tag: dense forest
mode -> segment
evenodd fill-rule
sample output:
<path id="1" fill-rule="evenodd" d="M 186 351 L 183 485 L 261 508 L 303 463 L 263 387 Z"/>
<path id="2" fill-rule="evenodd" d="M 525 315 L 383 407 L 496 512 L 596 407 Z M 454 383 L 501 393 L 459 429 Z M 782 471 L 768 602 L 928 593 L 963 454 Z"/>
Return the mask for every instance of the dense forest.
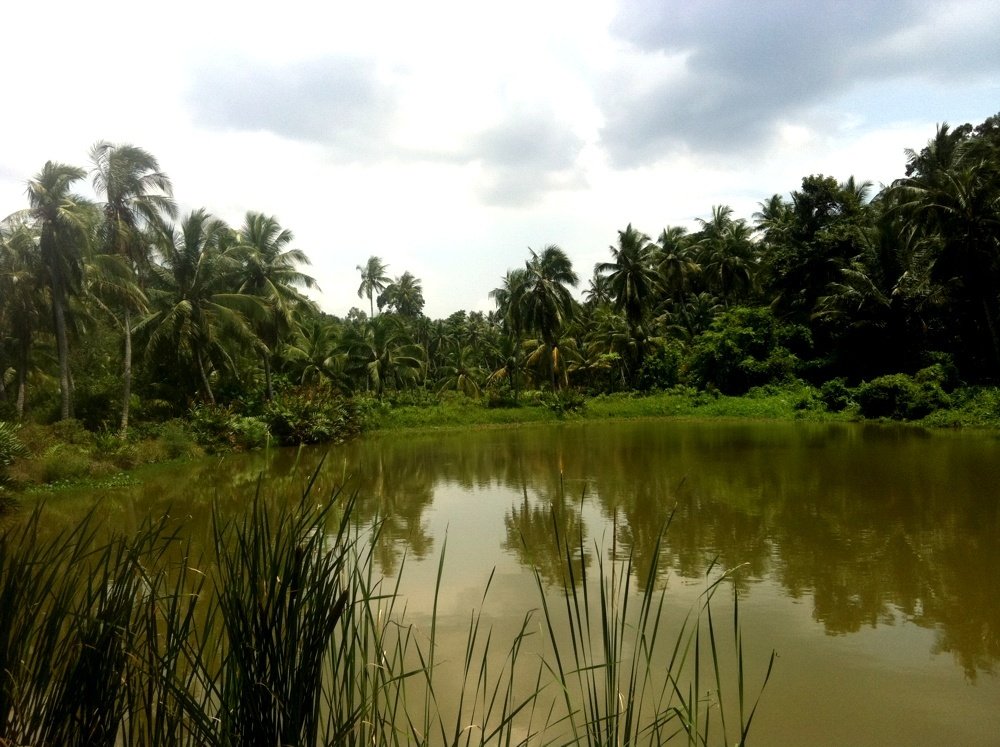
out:
<path id="1" fill-rule="evenodd" d="M 223 419 L 233 430 L 257 428 L 251 417 L 271 412 L 261 428 L 294 430 L 292 410 L 316 410 L 318 402 L 366 400 L 429 401 L 450 390 L 492 406 L 517 406 L 529 391 L 559 397 L 685 387 L 731 395 L 796 379 L 817 388 L 830 409 L 862 400 L 864 414 L 912 417 L 937 407 L 959 386 L 995 384 L 1000 378 L 1000 119 L 999 114 L 976 126 L 940 126 L 924 148 L 905 151 L 905 172 L 878 193 L 865 181 L 810 174 L 793 193 L 765 198 L 748 218 L 720 204 L 695 229 L 624 227 L 588 280 L 555 244 L 528 251 L 490 292 L 497 309 L 489 313 L 457 311 L 445 319 L 427 319 L 420 279 L 407 272 L 393 279 L 379 256 L 358 265 L 360 307 L 342 319 L 322 313 L 305 293 L 316 284 L 290 230 L 265 213 L 249 212 L 240 226 L 229 226 L 204 208 L 179 216 L 169 179 L 153 155 L 134 145 L 97 142 L 85 167 L 48 161 L 27 185 L 27 204 L 0 222 L 0 421 L 50 422 L 75 419 L 88 428 L 126 437 L 130 427 L 182 418 Z M 98 202 L 76 194 L 89 179 Z M 304 437 L 288 431 L 282 441 Z"/>

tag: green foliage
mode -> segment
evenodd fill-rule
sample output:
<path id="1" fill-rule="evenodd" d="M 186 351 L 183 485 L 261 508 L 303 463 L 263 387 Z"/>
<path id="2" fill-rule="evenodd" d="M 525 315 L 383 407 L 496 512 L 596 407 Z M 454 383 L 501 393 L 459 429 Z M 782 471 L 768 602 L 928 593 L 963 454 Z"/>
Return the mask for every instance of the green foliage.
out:
<path id="1" fill-rule="evenodd" d="M 7 469 L 15 459 L 26 457 L 28 453 L 26 448 L 18 437 L 18 425 L 0 420 L 0 490 L 8 482 Z M 4 506 L 0 505 L 0 513 Z"/>
<path id="2" fill-rule="evenodd" d="M 49 447 L 36 462 L 35 467 L 38 482 L 52 483 L 76 480 L 91 475 L 91 460 L 86 452 L 82 447 L 68 443 L 61 443 Z"/>
<path id="3" fill-rule="evenodd" d="M 190 414 L 190 427 L 197 443 L 211 454 L 233 450 L 243 450 L 257 448 L 266 444 L 268 434 L 267 425 L 258 418 L 236 414 L 231 407 L 209 406 L 200 406 L 193 409 Z"/>
<path id="4" fill-rule="evenodd" d="M 575 390 L 569 389 L 552 392 L 548 391 L 544 392 L 542 396 L 542 403 L 547 409 L 556 414 L 557 417 L 561 418 L 570 413 L 577 413 L 583 410 L 586 405 L 586 401 L 582 394 Z"/>
<path id="5" fill-rule="evenodd" d="M 712 327 L 694 341 L 688 364 L 690 381 L 700 387 L 715 386 L 725 394 L 741 394 L 756 386 L 791 378 L 798 369 L 798 359 L 782 344 L 786 337 L 798 337 L 794 328 L 790 330 L 779 324 L 770 310 L 765 308 L 738 307 L 722 314 L 713 322 Z"/>
<path id="6" fill-rule="evenodd" d="M 665 390 L 680 384 L 684 359 L 684 349 L 678 342 L 671 342 L 645 358 L 639 373 L 638 382 L 639 388 L 643 390 Z"/>
<path id="7" fill-rule="evenodd" d="M 820 388 L 820 397 L 823 403 L 830 412 L 838 412 L 842 411 L 853 404 L 853 399 L 851 391 L 843 378 L 835 378 L 824 383 Z"/>
<path id="8" fill-rule="evenodd" d="M 0 421 L 0 468 L 8 467 L 16 458 L 27 456 L 27 450 L 17 435 L 19 430 L 18 426 L 12 423 Z"/>
<path id="9" fill-rule="evenodd" d="M 873 418 L 884 417 L 897 419 L 912 420 L 922 418 L 934 411 L 948 406 L 951 400 L 937 381 L 933 380 L 932 374 L 928 373 L 920 380 L 905 374 L 894 374 L 883 376 L 861 384 L 855 391 L 854 396 L 859 405 L 862 416 Z"/>
<path id="10" fill-rule="evenodd" d="M 187 458 L 197 456 L 200 452 L 191 433 L 182 421 L 174 419 L 164 423 L 159 429 L 159 438 L 163 446 L 167 459 Z"/>
<path id="11" fill-rule="evenodd" d="M 323 388 L 305 388 L 282 392 L 266 405 L 263 417 L 271 434 L 280 445 L 341 442 L 357 434 L 360 430 L 360 419 L 353 403 Z"/>

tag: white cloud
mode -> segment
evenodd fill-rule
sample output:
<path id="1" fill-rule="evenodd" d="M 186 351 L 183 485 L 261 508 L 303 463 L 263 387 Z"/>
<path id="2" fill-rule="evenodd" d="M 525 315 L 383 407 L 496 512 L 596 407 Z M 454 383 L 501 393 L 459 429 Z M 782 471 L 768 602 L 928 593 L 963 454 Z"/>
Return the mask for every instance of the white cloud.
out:
<path id="1" fill-rule="evenodd" d="M 747 218 L 769 194 L 794 190 L 810 172 L 887 182 L 901 173 L 903 147 L 921 147 L 937 121 L 978 121 L 995 112 L 1000 14 L 992 2 L 803 3 L 779 0 L 752 6 L 732 0 L 699 3 L 621 0 L 479 3 L 451 1 L 344 3 L 181 1 L 161 8 L 107 0 L 17 4 L 5 9 L 5 42 L 0 48 L 5 87 L 4 149 L 0 155 L 0 214 L 24 206 L 24 182 L 49 159 L 86 165 L 87 149 L 98 139 L 138 144 L 157 155 L 184 208 L 204 207 L 237 224 L 248 209 L 276 215 L 312 258 L 325 309 L 341 314 L 358 304 L 356 267 L 374 253 L 389 263 L 392 276 L 409 270 L 422 279 L 429 314 L 442 317 L 457 309 L 488 309 L 488 291 L 533 248 L 556 242 L 568 251 L 585 279 L 627 222 L 655 236 L 666 224 L 688 224 L 722 202 Z"/>

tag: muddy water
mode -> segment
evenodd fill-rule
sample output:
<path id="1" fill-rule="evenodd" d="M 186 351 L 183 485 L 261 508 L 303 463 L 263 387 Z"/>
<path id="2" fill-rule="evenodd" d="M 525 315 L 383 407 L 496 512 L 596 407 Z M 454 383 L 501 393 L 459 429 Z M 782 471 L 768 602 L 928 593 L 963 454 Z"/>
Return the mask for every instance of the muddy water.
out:
<path id="1" fill-rule="evenodd" d="M 725 600 L 738 593 L 749 674 L 760 678 L 773 648 L 778 657 L 750 736 L 756 744 L 877 745 L 1000 745 L 1000 439 L 989 433 L 940 433 L 870 425 L 646 421 L 445 433 L 377 435 L 337 449 L 281 450 L 153 469 L 141 474 L 142 485 L 103 494 L 100 509 L 114 526 L 131 529 L 152 513 L 185 516 L 195 543 L 207 536 L 212 502 L 238 515 L 261 479 L 261 490 L 275 501 L 296 499 L 322 458 L 313 496 L 328 496 L 340 487 L 358 497 L 357 521 L 386 516 L 376 556 L 384 574 L 401 574 L 411 620 L 429 615 L 440 552 L 447 546 L 438 607 L 442 630 L 462 630 L 493 572 L 485 613 L 500 632 L 516 630 L 526 610 L 538 607 L 539 596 L 530 567 L 554 583 L 563 564 L 553 539 L 553 508 L 563 534 L 584 538 L 585 563 L 632 554 L 641 583 L 656 555 L 656 580 L 679 612 L 694 603 L 713 569 L 737 568 Z M 94 494 L 64 493 L 50 500 L 50 522 L 67 522 L 94 502 Z"/>

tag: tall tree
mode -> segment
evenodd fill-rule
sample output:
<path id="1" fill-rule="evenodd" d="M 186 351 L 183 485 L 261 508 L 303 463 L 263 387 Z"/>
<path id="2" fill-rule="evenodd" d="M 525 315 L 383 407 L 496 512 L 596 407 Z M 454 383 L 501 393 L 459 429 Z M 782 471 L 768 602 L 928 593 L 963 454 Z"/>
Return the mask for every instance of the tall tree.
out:
<path id="1" fill-rule="evenodd" d="M 81 284 L 83 255 L 90 239 L 94 222 L 94 213 L 91 203 L 71 191 L 72 185 L 86 176 L 84 169 L 61 163 L 48 161 L 41 170 L 27 185 L 29 208 L 24 214 L 33 221 L 39 233 L 39 248 L 49 287 L 59 365 L 60 403 L 60 418 L 65 419 L 72 417 L 72 383 L 69 364 L 69 346 L 67 326 L 67 314 L 70 295 L 78 292 Z"/>
<path id="2" fill-rule="evenodd" d="M 403 317 L 410 319 L 415 319 L 421 315 L 425 303 L 422 289 L 421 281 L 409 272 L 404 272 L 403 275 L 391 282 L 378 297 L 377 301 L 380 311 L 385 307 Z"/>
<path id="3" fill-rule="evenodd" d="M 933 248 L 931 279 L 949 289 L 954 314 L 961 329 L 964 357 L 983 374 L 994 376 L 1000 374 L 1000 332 L 998 328 L 999 301 L 996 290 L 1000 278 L 1000 148 L 992 137 L 969 136 L 967 126 L 952 132 L 943 124 L 933 140 L 919 154 L 909 151 L 908 176 L 895 182 L 887 195 L 899 212 L 907 218 L 908 227 Z"/>
<path id="4" fill-rule="evenodd" d="M 214 363 L 216 369 L 233 358 L 228 346 L 257 350 L 261 344 L 247 320 L 261 314 L 262 306 L 258 297 L 235 292 L 233 277 L 238 265 L 229 243 L 230 229 L 221 221 L 200 209 L 189 214 L 182 222 L 179 230 L 172 227 L 165 233 L 159 247 L 163 263 L 153 266 L 154 280 L 149 291 L 152 310 L 137 326 L 136 330 L 147 337 L 146 352 L 151 357 L 161 356 L 194 373 L 206 400 L 213 406 L 216 401 L 209 374 Z"/>
<path id="5" fill-rule="evenodd" d="M 546 363 L 549 370 L 553 391 L 557 388 L 556 373 L 560 366 L 559 340 L 564 327 L 574 316 L 574 301 L 568 287 L 577 286 L 578 277 L 572 268 L 572 263 L 562 249 L 555 245 L 548 245 L 538 253 L 530 249 L 531 258 L 525 263 L 524 288 L 521 300 L 524 328 L 536 330 L 541 338 L 546 354 Z"/>
<path id="6" fill-rule="evenodd" d="M 742 301 L 753 287 L 756 267 L 752 238 L 752 230 L 743 219 L 733 219 L 730 206 L 720 205 L 712 207 L 712 216 L 710 220 L 698 219 L 702 227 L 701 236 L 698 242 L 700 254 L 699 263 L 703 270 L 705 281 L 709 288 L 719 296 L 727 306 L 733 303 Z"/>
<path id="7" fill-rule="evenodd" d="M 297 266 L 310 264 L 308 258 L 302 250 L 288 247 L 295 238 L 290 230 L 282 228 L 276 218 L 251 211 L 247 213 L 234 250 L 239 263 L 238 278 L 240 292 L 256 296 L 265 304 L 267 313 L 254 324 L 258 337 L 265 343 L 261 353 L 265 377 L 265 389 L 267 400 L 274 397 L 271 360 L 281 342 L 293 328 L 296 312 L 312 304 L 298 289 L 317 287 L 315 279 L 299 270 Z"/>
<path id="8" fill-rule="evenodd" d="M 92 181 L 96 194 L 104 197 L 103 218 L 99 231 L 100 248 L 103 252 L 121 257 L 132 271 L 141 290 L 149 258 L 149 241 L 142 229 L 160 223 L 164 217 L 173 217 L 177 214 L 170 180 L 160 169 L 157 160 L 146 150 L 130 144 L 114 144 L 100 140 L 91 149 Z M 142 309 L 124 300 L 121 305 L 121 325 L 124 342 L 122 374 L 123 388 L 120 430 L 123 437 L 127 434 L 130 410 L 132 374 L 132 314 Z"/>
<path id="9" fill-rule="evenodd" d="M 598 263 L 595 268 L 596 273 L 606 274 L 609 279 L 615 310 L 624 311 L 627 320 L 633 329 L 640 327 L 657 285 L 657 277 L 653 263 L 655 246 L 651 242 L 648 236 L 636 230 L 629 224 L 625 230 L 618 232 L 618 247 L 610 246 L 613 262 Z"/>
<path id="10" fill-rule="evenodd" d="M 367 297 L 370 302 L 370 316 L 374 318 L 374 297 L 385 289 L 391 280 L 386 272 L 388 266 L 378 257 L 373 255 L 368 260 L 365 265 L 359 265 L 355 268 L 361 273 L 361 283 L 358 289 L 358 298 Z"/>
<path id="11" fill-rule="evenodd" d="M 669 226 L 664 228 L 657 240 L 658 246 L 655 257 L 660 286 L 663 292 L 674 300 L 678 300 L 687 291 L 689 281 L 702 270 L 694 256 L 686 228 L 679 226 Z"/>
<path id="12" fill-rule="evenodd" d="M 512 389 L 515 401 L 517 401 L 519 394 L 519 372 L 521 365 L 521 340 L 524 329 L 524 297 L 528 275 L 526 270 L 518 268 L 509 271 L 505 274 L 501 286 L 490 291 L 489 295 L 496 303 L 507 341 L 505 348 L 506 352 L 504 364 L 494 375 L 498 377 L 506 377 Z"/>
<path id="13" fill-rule="evenodd" d="M 16 382 L 15 414 L 19 420 L 23 417 L 26 403 L 27 381 L 30 365 L 30 356 L 36 334 L 41 328 L 49 306 L 45 280 L 37 245 L 37 233 L 23 221 L 16 218 L 0 222 L 0 343 L 9 343 L 9 354 L 13 357 Z M 4 377 L 7 368 L 4 357 L 0 355 L 0 377 Z M 7 352 L 8 345 L 4 344 L 0 352 Z M 2 336 L 5 329 L 7 337 Z"/>

